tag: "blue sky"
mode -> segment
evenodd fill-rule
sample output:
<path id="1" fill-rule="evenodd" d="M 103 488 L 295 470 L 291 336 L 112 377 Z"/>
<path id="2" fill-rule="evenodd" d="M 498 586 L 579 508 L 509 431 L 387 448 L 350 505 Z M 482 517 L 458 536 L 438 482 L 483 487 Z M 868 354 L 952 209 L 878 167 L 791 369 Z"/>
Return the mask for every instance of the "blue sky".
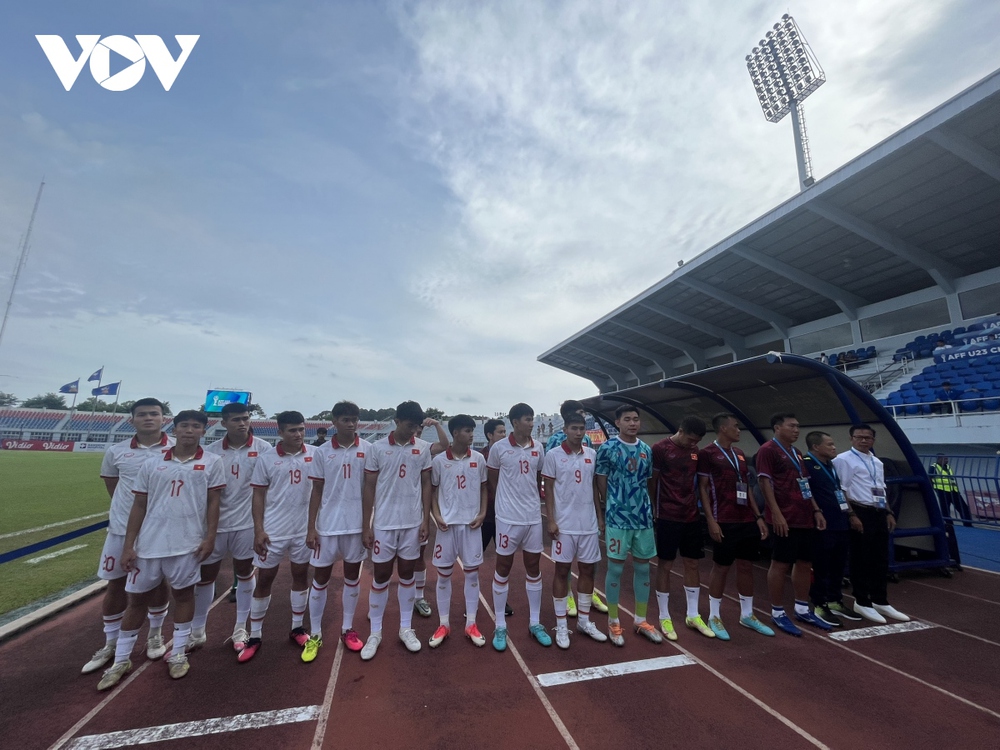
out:
<path id="1" fill-rule="evenodd" d="M 839 3 L 379 2 L 213 3 L 176 2 L 22 3 L 6 10 L 0 34 L 0 150 L 0 289 L 6 302 L 12 268 L 40 179 L 47 182 L 0 358 L 0 390 L 31 397 L 105 365 L 108 378 L 123 381 L 123 399 L 157 394 L 179 408 L 198 404 L 209 387 L 246 387 L 269 412 L 292 408 L 313 414 L 344 397 L 375 408 L 412 398 L 447 411 L 492 414 L 522 400 L 551 413 L 562 399 L 593 394 L 593 384 L 536 362 L 534 358 L 796 191 L 790 123 L 768 124 L 760 112 L 742 60 L 754 43 L 785 11 L 794 15 L 829 77 L 806 105 L 816 175 L 825 175 L 995 69 L 1000 8 L 967 0 L 924 2 L 847 0 Z M 34 36 L 59 33 L 76 53 L 75 34 L 160 34 L 176 56 L 175 34 L 202 35 L 171 90 L 166 93 L 151 70 L 128 92 L 104 91 L 85 68 L 70 93 L 63 89 Z"/>

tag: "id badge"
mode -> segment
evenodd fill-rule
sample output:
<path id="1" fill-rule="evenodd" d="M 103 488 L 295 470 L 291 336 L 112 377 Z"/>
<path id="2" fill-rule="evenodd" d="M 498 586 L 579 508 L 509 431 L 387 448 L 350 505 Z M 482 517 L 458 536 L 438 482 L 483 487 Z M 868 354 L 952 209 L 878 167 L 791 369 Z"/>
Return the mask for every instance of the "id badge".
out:
<path id="1" fill-rule="evenodd" d="M 748 488 L 746 483 L 741 482 L 737 482 L 736 487 L 736 497 L 738 506 L 746 506 L 748 503 Z"/>
<path id="2" fill-rule="evenodd" d="M 808 479 L 800 477 L 797 480 L 799 488 L 801 492 L 803 499 L 807 500 L 811 500 L 813 496 L 809 484 Z"/>
<path id="3" fill-rule="evenodd" d="M 836 489 L 835 492 L 835 496 L 838 503 L 839 507 L 842 512 L 849 512 L 849 506 L 846 497 L 842 489 Z"/>
<path id="4" fill-rule="evenodd" d="M 882 509 L 886 509 L 886 493 L 884 488 L 874 487 L 872 492 L 877 508 Z"/>

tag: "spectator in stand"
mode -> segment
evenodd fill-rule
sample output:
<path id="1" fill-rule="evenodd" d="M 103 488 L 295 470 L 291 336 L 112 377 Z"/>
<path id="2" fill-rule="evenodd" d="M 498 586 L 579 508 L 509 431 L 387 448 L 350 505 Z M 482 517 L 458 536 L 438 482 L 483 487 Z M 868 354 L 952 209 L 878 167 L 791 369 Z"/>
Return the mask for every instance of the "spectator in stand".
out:
<path id="1" fill-rule="evenodd" d="M 317 428 L 317 436 L 311 445 L 318 447 L 322 445 L 326 442 L 327 438 L 328 431 L 325 427 Z"/>
<path id="2" fill-rule="evenodd" d="M 953 469 L 949 465 L 949 457 L 943 454 L 938 454 L 935 462 L 929 469 L 929 475 L 940 505 L 942 514 L 946 519 L 950 519 L 950 505 L 954 508 L 966 527 L 972 527 L 970 508 L 960 491 Z"/>
<path id="3" fill-rule="evenodd" d="M 952 388 L 950 381 L 944 381 L 941 388 L 936 391 L 937 400 L 931 409 L 936 413 L 953 413 L 953 407 L 952 402 L 960 399 L 963 395 L 963 391 L 958 389 Z"/>
<path id="4" fill-rule="evenodd" d="M 842 356 L 842 361 L 845 365 L 845 370 L 851 366 L 857 364 L 858 360 L 858 355 L 853 351 L 846 351 Z"/>
<path id="5" fill-rule="evenodd" d="M 827 364 L 829 360 L 825 352 L 822 352 L 817 359 L 819 361 L 825 364 Z"/>
<path id="6" fill-rule="evenodd" d="M 938 355 L 946 351 L 952 347 L 942 339 L 939 339 L 936 343 L 936 345 L 933 351 L 933 355 Z"/>

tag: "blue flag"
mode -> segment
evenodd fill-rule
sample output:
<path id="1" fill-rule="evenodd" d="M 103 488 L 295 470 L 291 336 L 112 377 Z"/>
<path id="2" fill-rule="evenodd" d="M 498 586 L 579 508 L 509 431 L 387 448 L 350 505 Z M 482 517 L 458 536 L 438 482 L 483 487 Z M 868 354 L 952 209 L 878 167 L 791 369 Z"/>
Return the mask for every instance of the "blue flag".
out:
<path id="1" fill-rule="evenodd" d="M 77 394 L 79 391 L 79 379 L 70 383 L 64 385 L 59 389 L 59 393 L 68 394 Z"/>
<path id="2" fill-rule="evenodd" d="M 93 382 L 95 381 L 100 382 L 103 372 L 103 367 L 96 371 L 86 380 L 89 382 Z"/>
<path id="3" fill-rule="evenodd" d="M 117 395 L 121 380 L 117 383 L 109 384 L 92 390 L 92 396 L 104 396 Z"/>

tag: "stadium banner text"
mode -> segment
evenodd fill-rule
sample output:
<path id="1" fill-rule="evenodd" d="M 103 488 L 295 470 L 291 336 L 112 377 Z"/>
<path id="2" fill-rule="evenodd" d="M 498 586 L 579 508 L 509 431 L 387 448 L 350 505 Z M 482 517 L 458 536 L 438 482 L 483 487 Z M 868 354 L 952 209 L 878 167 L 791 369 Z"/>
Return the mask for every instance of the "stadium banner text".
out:
<path id="1" fill-rule="evenodd" d="M 5 439 L 0 442 L 0 449 L 9 450 L 43 451 L 54 452 L 105 452 L 108 447 L 108 443 L 90 442 L 72 442 L 58 441 Z"/>
<path id="2" fill-rule="evenodd" d="M 980 343 L 976 343 L 962 347 L 950 349 L 934 356 L 935 362 L 939 364 L 949 362 L 958 361 L 1000 354 L 1000 343 L 993 343 L 989 345 L 985 345 Z"/>

